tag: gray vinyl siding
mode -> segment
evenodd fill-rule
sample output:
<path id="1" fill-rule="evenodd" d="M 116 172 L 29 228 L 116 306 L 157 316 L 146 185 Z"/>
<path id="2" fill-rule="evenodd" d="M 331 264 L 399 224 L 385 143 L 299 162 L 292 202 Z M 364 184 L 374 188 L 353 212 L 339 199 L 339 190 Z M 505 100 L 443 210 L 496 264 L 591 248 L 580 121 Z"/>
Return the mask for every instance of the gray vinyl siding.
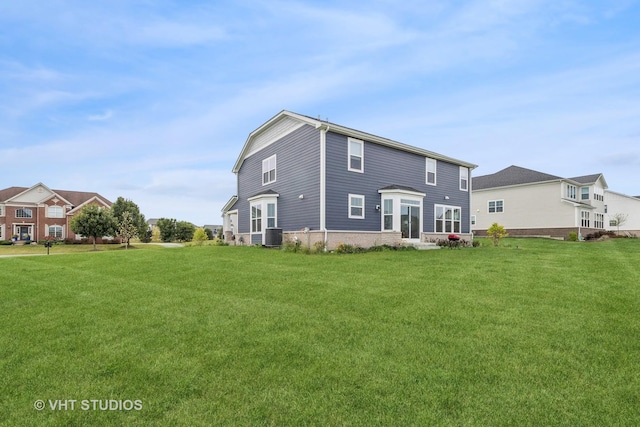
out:
<path id="1" fill-rule="evenodd" d="M 462 233 L 469 232 L 470 191 L 459 191 L 459 165 L 437 160 L 436 186 L 426 184 L 426 161 L 424 156 L 419 155 L 365 141 L 364 148 L 364 173 L 360 173 L 348 171 L 348 136 L 328 132 L 326 147 L 326 204 L 327 214 L 326 224 L 328 230 L 381 231 L 381 211 L 376 210 L 376 205 L 381 205 L 381 197 L 377 190 L 390 185 L 398 185 L 410 187 L 427 194 L 423 201 L 422 230 L 428 232 L 434 232 L 434 204 L 462 207 Z M 348 194 L 365 195 L 365 219 L 348 219 L 349 202 Z"/>
<path id="2" fill-rule="evenodd" d="M 277 201 L 277 226 L 285 231 L 301 230 L 306 227 L 318 230 L 320 225 L 320 132 L 310 125 L 305 125 L 245 159 L 238 173 L 238 200 L 235 206 L 238 210 L 238 228 L 240 233 L 250 233 L 250 203 L 247 198 L 272 189 L 279 194 Z M 276 182 L 262 186 L 262 160 L 276 154 Z M 299 195 L 304 195 L 304 199 L 299 199 Z"/>

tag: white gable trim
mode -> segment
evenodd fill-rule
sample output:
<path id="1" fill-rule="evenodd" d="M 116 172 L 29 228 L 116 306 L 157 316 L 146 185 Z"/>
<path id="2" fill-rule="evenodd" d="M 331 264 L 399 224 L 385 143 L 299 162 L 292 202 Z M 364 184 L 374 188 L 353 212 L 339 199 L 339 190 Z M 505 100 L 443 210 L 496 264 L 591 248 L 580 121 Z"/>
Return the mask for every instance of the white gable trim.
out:
<path id="1" fill-rule="evenodd" d="M 85 206 L 95 201 L 107 208 L 109 207 L 109 204 L 104 201 L 98 197 L 94 196 L 81 204 L 77 206 L 73 209 L 67 212 L 67 215 L 72 215 L 74 214 Z"/>

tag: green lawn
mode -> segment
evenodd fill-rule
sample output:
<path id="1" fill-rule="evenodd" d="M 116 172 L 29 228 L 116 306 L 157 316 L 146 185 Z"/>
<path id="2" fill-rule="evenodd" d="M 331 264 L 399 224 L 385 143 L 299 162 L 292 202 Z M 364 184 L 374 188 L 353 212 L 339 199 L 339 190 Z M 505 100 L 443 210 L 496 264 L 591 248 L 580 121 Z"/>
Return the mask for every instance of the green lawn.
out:
<path id="1" fill-rule="evenodd" d="M 388 426 L 392 425 L 567 426 L 635 426 L 640 424 L 640 240 L 619 239 L 596 243 L 506 239 L 502 247 L 485 246 L 455 250 L 387 252 L 346 255 L 307 255 L 247 247 L 195 247 L 171 249 L 115 251 L 51 256 L 0 258 L 0 425 L 320 425 Z M 116 405 L 141 404 L 141 409 L 100 410 L 92 400 L 114 400 Z M 57 399 L 76 400 L 75 409 L 51 410 Z M 44 401 L 45 410 L 34 409 L 36 400 Z"/>

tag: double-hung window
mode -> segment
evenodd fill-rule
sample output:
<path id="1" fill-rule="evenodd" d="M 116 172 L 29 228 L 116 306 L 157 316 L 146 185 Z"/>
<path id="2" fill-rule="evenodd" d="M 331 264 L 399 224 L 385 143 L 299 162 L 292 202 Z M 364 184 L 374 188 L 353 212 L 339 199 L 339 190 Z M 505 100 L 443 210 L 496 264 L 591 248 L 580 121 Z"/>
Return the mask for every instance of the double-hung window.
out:
<path id="1" fill-rule="evenodd" d="M 63 210 L 62 206 L 59 206 L 53 205 L 48 207 L 47 217 L 52 218 L 63 218 Z"/>
<path id="2" fill-rule="evenodd" d="M 582 187 L 581 190 L 581 200 L 589 200 L 589 187 Z"/>
<path id="3" fill-rule="evenodd" d="M 488 202 L 488 212 L 491 213 L 500 213 L 504 211 L 504 201 L 502 200 L 494 200 Z"/>
<path id="4" fill-rule="evenodd" d="M 365 207 L 365 199 L 364 195 L 349 194 L 349 213 L 348 217 L 352 219 L 365 219 L 364 205 Z"/>
<path id="5" fill-rule="evenodd" d="M 426 184 L 432 185 L 436 185 L 436 175 L 437 163 L 436 159 L 426 158 Z"/>
<path id="6" fill-rule="evenodd" d="M 266 206 L 267 208 L 267 228 L 274 228 L 277 226 L 276 221 L 276 203 L 274 202 L 267 202 Z"/>
<path id="7" fill-rule="evenodd" d="M 360 140 L 349 138 L 348 141 L 348 170 L 361 173 L 364 172 L 364 142 Z"/>
<path id="8" fill-rule="evenodd" d="M 262 184 L 264 185 L 272 183 L 276 181 L 276 154 L 262 161 Z"/>
<path id="9" fill-rule="evenodd" d="M 383 230 L 393 230 L 393 199 L 383 199 Z"/>
<path id="10" fill-rule="evenodd" d="M 590 227 L 590 215 L 589 211 L 581 211 L 581 226 L 584 227 Z"/>
<path id="11" fill-rule="evenodd" d="M 256 203 L 251 205 L 251 233 L 262 233 L 262 203 Z"/>
<path id="12" fill-rule="evenodd" d="M 469 169 L 465 167 L 461 166 L 460 166 L 459 170 L 460 180 L 460 190 L 463 191 L 468 191 L 469 173 Z"/>
<path id="13" fill-rule="evenodd" d="M 567 184 L 566 189 L 567 192 L 566 197 L 570 199 L 574 199 L 575 200 L 577 196 L 577 191 L 576 186 L 569 184 Z"/>
<path id="14" fill-rule="evenodd" d="M 53 225 L 48 227 L 48 236 L 61 239 L 63 236 L 63 230 L 62 226 L 58 225 Z"/>

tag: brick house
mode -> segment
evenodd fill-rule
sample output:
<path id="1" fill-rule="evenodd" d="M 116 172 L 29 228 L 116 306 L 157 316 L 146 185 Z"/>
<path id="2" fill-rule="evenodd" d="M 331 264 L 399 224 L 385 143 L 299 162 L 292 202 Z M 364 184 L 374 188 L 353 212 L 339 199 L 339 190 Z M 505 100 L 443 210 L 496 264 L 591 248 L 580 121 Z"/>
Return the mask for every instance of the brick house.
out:
<path id="1" fill-rule="evenodd" d="M 10 240 L 14 238 L 18 241 L 38 241 L 49 235 L 59 239 L 78 238 L 70 229 L 70 222 L 74 214 L 87 205 L 94 204 L 105 207 L 109 207 L 113 204 L 98 193 L 48 189 L 46 185 L 39 183 L 29 188 L 25 187 L 11 187 L 0 190 L 0 240 Z"/>

